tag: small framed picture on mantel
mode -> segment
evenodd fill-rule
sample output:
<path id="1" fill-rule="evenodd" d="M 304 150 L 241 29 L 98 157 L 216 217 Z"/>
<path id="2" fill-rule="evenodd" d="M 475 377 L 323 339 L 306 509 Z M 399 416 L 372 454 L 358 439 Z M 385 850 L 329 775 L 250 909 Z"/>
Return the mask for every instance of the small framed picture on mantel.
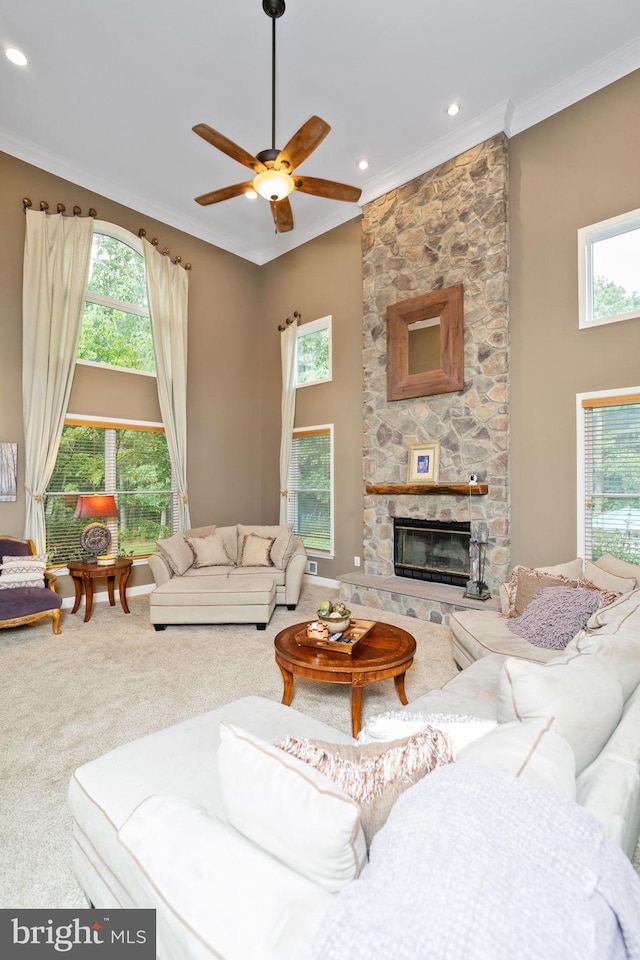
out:
<path id="1" fill-rule="evenodd" d="M 440 443 L 434 442 L 409 446 L 409 450 L 407 474 L 407 483 L 411 484 L 422 483 L 438 483 L 439 475 Z"/>

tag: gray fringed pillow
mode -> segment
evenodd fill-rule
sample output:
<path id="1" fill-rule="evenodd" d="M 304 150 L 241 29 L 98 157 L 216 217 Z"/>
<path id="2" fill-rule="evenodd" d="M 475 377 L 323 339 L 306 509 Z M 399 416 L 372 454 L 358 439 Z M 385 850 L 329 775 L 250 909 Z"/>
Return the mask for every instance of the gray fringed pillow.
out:
<path id="1" fill-rule="evenodd" d="M 553 586 L 542 589 L 534 599 L 530 602 L 521 616 L 506 621 L 510 631 L 538 647 L 549 649 L 564 649 L 577 633 L 585 627 L 590 617 L 600 606 L 600 597 L 595 590 Z"/>
<path id="2" fill-rule="evenodd" d="M 275 746 L 311 765 L 341 787 L 345 793 L 359 804 L 361 821 L 368 846 L 374 835 L 384 824 L 394 803 L 403 792 L 437 766 L 454 762 L 455 754 L 449 738 L 441 731 L 434 728 L 428 728 L 412 736 L 384 744 L 372 743 L 358 746 L 299 739 L 289 736 Z"/>

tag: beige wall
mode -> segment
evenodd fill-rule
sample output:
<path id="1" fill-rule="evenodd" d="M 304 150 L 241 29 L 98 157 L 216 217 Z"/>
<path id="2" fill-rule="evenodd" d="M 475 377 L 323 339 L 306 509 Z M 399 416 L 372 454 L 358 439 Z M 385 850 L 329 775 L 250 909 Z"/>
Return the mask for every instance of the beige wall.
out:
<path id="1" fill-rule="evenodd" d="M 22 326 L 22 264 L 25 222 L 21 200 L 29 196 L 37 210 L 40 200 L 46 200 L 53 211 L 59 201 L 69 210 L 79 204 L 85 216 L 90 206 L 95 208 L 99 219 L 115 222 L 137 234 L 140 227 L 146 228 L 148 238 L 157 237 L 161 248 L 166 246 L 192 265 L 189 281 L 188 435 L 188 466 L 191 513 L 194 524 L 261 521 L 261 472 L 252 467 L 252 456 L 260 447 L 260 356 L 256 346 L 256 312 L 260 267 L 9 156 L 0 153 L 0 440 L 19 442 L 18 502 L 0 504 L 0 531 L 21 537 L 23 533 L 24 505 L 24 477 L 21 382 Z M 109 404 L 112 416 L 127 416 L 127 396 L 117 375 L 111 375 L 119 383 L 110 391 Z M 77 405 L 89 399 L 90 388 L 79 380 L 74 386 L 74 412 L 81 413 Z M 136 568 L 132 584 L 143 581 L 147 568 Z M 145 407 L 153 420 L 154 400 L 150 394 Z M 109 374 L 100 376 L 100 388 Z"/>
<path id="2" fill-rule="evenodd" d="M 361 237 L 360 218 L 351 221 L 262 267 L 260 286 L 261 297 L 262 421 L 264 463 L 262 512 L 265 522 L 277 522 L 279 506 L 278 456 L 280 439 L 280 334 L 276 328 L 298 309 L 304 323 L 329 315 L 333 317 L 333 380 L 329 383 L 306 387 L 297 391 L 296 427 L 334 423 L 335 560 L 318 559 L 318 576 L 331 577 L 353 570 L 353 556 L 362 556 L 362 502 L 363 486 L 362 463 L 362 316 Z"/>
<path id="3" fill-rule="evenodd" d="M 578 331 L 577 232 L 578 228 L 640 207 L 640 70 L 510 140 L 511 339 L 512 563 L 557 563 L 576 556 L 576 429 L 575 396 L 579 392 L 640 385 L 640 319 Z"/>

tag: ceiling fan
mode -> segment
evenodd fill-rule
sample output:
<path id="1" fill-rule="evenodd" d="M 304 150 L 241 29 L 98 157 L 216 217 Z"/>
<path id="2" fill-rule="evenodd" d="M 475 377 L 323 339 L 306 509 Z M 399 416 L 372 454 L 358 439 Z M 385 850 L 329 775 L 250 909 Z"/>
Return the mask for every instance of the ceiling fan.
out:
<path id="1" fill-rule="evenodd" d="M 293 230 L 293 214 L 288 196 L 294 190 L 315 196 L 349 202 L 357 202 L 362 194 L 359 188 L 328 180 L 294 174 L 294 170 L 319 146 L 331 129 L 325 121 L 313 115 L 293 136 L 281 151 L 276 148 L 275 66 L 276 60 L 276 21 L 285 11 L 285 0 L 262 0 L 263 11 L 272 19 L 272 147 L 259 152 L 254 156 L 208 125 L 201 122 L 192 128 L 194 132 L 223 153 L 254 171 L 253 179 L 212 191 L 195 198 L 199 204 L 206 206 L 254 191 L 269 201 L 277 233 Z"/>

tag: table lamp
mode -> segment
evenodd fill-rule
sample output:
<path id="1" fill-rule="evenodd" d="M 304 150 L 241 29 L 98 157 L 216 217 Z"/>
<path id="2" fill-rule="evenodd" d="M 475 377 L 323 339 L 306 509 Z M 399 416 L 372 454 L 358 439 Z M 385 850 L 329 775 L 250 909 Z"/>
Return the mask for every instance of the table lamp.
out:
<path id="1" fill-rule="evenodd" d="M 74 514 L 74 518 L 89 519 L 118 517 L 117 506 L 113 495 L 97 494 L 79 496 L 77 502 Z M 97 557 L 105 553 L 111 540 L 111 534 L 108 528 L 104 523 L 92 522 L 85 527 L 80 538 L 81 546 L 90 556 L 90 562 L 95 562 Z"/>

